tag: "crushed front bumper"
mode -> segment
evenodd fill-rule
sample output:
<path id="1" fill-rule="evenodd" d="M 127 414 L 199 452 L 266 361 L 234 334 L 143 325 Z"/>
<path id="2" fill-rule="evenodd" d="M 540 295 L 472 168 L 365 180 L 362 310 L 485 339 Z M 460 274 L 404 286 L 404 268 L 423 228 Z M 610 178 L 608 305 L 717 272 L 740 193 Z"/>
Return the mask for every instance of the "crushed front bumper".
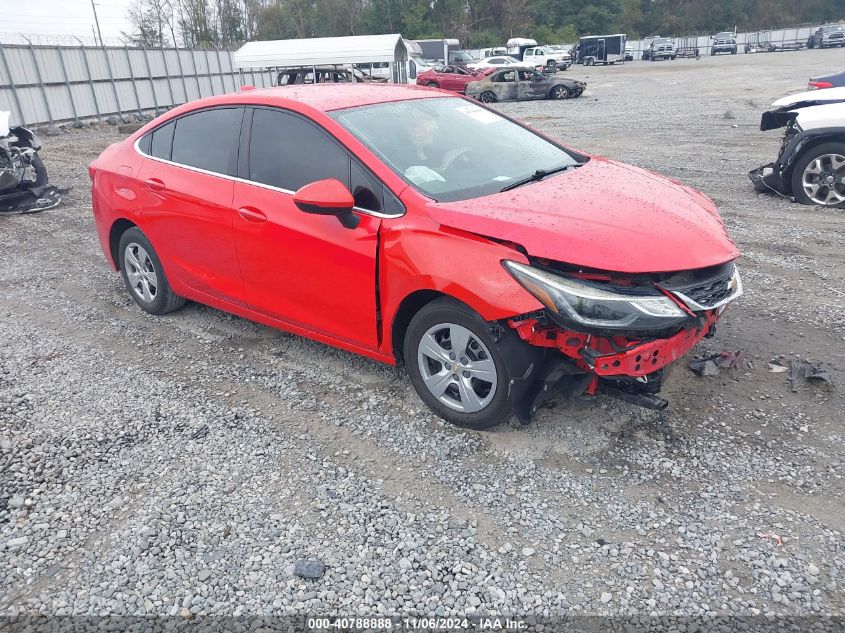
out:
<path id="1" fill-rule="evenodd" d="M 755 190 L 760 193 L 769 193 L 774 192 L 783 195 L 789 195 L 788 189 L 785 185 L 778 163 L 769 163 L 751 171 L 749 175 Z"/>
<path id="2" fill-rule="evenodd" d="M 629 339 L 623 336 L 610 337 L 567 331 L 556 325 L 542 325 L 536 316 L 509 322 L 523 340 L 534 346 L 555 348 L 572 361 L 582 370 L 600 377 L 612 377 L 623 376 L 640 378 L 656 372 L 679 359 L 692 349 L 698 342 L 712 332 L 719 317 L 719 310 L 711 310 L 696 319 L 695 325 L 683 329 L 671 337 L 651 339 Z"/>

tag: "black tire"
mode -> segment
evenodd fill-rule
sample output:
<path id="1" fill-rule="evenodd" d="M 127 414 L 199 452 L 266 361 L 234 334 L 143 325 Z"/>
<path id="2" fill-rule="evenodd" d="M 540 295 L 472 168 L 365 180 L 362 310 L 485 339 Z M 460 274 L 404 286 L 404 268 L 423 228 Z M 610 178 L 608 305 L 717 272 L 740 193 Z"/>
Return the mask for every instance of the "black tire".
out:
<path id="1" fill-rule="evenodd" d="M 711 50 L 711 56 L 716 56 L 716 52 L 715 50 Z"/>
<path id="2" fill-rule="evenodd" d="M 553 74 L 557 72 L 557 65 L 555 61 L 553 60 L 549 60 L 546 65 L 546 69 L 548 73 Z"/>
<path id="3" fill-rule="evenodd" d="M 496 95 L 491 91 L 485 91 L 480 94 L 479 100 L 484 103 L 496 103 L 498 99 Z"/>
<path id="4" fill-rule="evenodd" d="M 46 167 L 38 154 L 35 154 L 32 158 L 31 163 L 34 168 L 36 177 L 35 182 L 29 187 L 41 187 L 48 184 L 48 175 Z"/>
<path id="5" fill-rule="evenodd" d="M 513 403 L 511 399 L 510 378 L 504 358 L 489 332 L 487 323 L 476 313 L 467 306 L 451 298 L 442 298 L 425 305 L 411 320 L 405 338 L 403 351 L 406 368 L 412 384 L 423 402 L 437 415 L 446 421 L 458 426 L 478 430 L 487 429 L 507 421 L 513 413 Z M 489 350 L 497 375 L 497 387 L 490 401 L 479 411 L 472 413 L 463 413 L 447 406 L 436 397 L 425 384 L 418 360 L 419 343 L 429 330 L 440 324 L 453 324 L 464 327 Z"/>
<path id="6" fill-rule="evenodd" d="M 562 100 L 571 98 L 571 93 L 569 89 L 565 86 L 559 84 L 552 87 L 549 93 L 548 99 L 558 100 Z"/>
<path id="7" fill-rule="evenodd" d="M 732 56 L 737 54 L 737 48 L 733 48 L 731 51 Z"/>
<path id="8" fill-rule="evenodd" d="M 133 227 L 123 233 L 120 240 L 117 255 L 122 277 L 127 290 L 132 298 L 141 309 L 151 314 L 158 315 L 163 315 L 181 308 L 186 302 L 185 298 L 177 296 L 172 290 L 168 282 L 161 262 L 150 242 L 140 229 Z M 152 301 L 145 300 L 134 287 L 129 277 L 128 266 L 126 262 L 126 251 L 134 246 L 142 246 L 148 257 L 151 270 L 156 279 L 156 291 Z"/>
<path id="9" fill-rule="evenodd" d="M 439 86 L 437 82 L 433 81 L 429 81 L 426 85 L 428 87 L 439 88 Z"/>
<path id="10" fill-rule="evenodd" d="M 845 202 L 832 205 L 823 205 L 814 201 L 803 189 L 802 182 L 804 171 L 811 162 L 820 156 L 827 154 L 837 154 L 845 156 L 845 143 L 841 142 L 831 142 L 812 147 L 799 157 L 794 166 L 791 180 L 792 192 L 793 195 L 800 204 L 820 206 L 827 208 L 845 208 Z"/>

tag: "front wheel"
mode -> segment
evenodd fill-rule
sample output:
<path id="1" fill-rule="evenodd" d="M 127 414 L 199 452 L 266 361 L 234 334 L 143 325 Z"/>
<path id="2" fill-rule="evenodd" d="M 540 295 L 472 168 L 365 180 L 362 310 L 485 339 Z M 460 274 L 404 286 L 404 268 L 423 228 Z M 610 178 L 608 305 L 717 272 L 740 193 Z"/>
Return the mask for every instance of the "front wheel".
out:
<path id="1" fill-rule="evenodd" d="M 547 62 L 546 69 L 548 73 L 553 74 L 557 72 L 557 65 L 555 61 L 551 60 Z"/>
<path id="2" fill-rule="evenodd" d="M 491 91 L 484 91 L 480 96 L 480 101 L 484 103 L 496 103 L 497 99 L 496 95 Z"/>
<path id="3" fill-rule="evenodd" d="M 444 298 L 429 303 L 416 314 L 409 325 L 404 344 L 404 359 L 411 382 L 420 397 L 433 412 L 446 421 L 459 426 L 475 429 L 486 429 L 506 421 L 512 415 L 513 407 L 505 361 L 490 334 L 487 323 L 478 314 L 459 302 Z"/>
<path id="4" fill-rule="evenodd" d="M 552 99 L 561 100 L 570 98 L 570 92 L 564 85 L 559 85 L 552 88 L 550 95 Z"/>
<path id="5" fill-rule="evenodd" d="M 427 87 L 438 88 L 439 88 L 439 86 L 437 82 L 433 81 L 429 81 L 426 85 Z"/>
<path id="6" fill-rule="evenodd" d="M 139 307 L 150 314 L 161 315 L 171 312 L 183 306 L 186 300 L 174 294 L 168 282 L 160 260 L 148 239 L 136 226 L 125 231 L 120 240 L 118 252 L 119 253 L 121 273 L 126 287 L 132 297 Z"/>
<path id="7" fill-rule="evenodd" d="M 811 149 L 798 159 L 793 170 L 792 181 L 792 192 L 798 202 L 829 207 L 845 208 L 845 143 L 834 142 L 822 144 Z"/>

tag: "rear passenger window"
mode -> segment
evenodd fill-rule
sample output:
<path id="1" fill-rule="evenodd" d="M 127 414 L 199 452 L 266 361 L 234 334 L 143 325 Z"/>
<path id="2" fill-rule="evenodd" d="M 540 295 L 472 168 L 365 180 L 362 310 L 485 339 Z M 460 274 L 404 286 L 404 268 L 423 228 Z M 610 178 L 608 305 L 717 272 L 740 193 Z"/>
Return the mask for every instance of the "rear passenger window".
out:
<path id="1" fill-rule="evenodd" d="M 175 127 L 175 122 L 171 122 L 156 129 L 152 134 L 152 138 L 150 151 L 150 155 L 159 158 L 167 160 L 171 160 L 171 151 L 173 135 Z"/>
<path id="2" fill-rule="evenodd" d="M 317 126 L 295 115 L 280 111 L 261 108 L 254 111 L 251 133 L 249 155 L 249 179 L 261 183 L 292 191 L 312 182 L 334 177 L 348 187 L 350 183 L 350 156 L 331 136 Z"/>
<path id="3" fill-rule="evenodd" d="M 235 175 L 235 167 L 243 109 L 239 108 L 215 108 L 194 113 L 177 119 L 173 136 L 171 160 L 177 163 L 221 174 Z M 153 137 L 154 147 L 157 139 Z"/>

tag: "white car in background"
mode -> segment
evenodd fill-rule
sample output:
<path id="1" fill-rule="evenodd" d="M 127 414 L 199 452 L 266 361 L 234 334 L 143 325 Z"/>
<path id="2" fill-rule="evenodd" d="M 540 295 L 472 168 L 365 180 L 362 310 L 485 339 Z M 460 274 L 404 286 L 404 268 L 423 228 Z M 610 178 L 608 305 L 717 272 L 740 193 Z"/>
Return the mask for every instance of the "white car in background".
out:
<path id="1" fill-rule="evenodd" d="M 476 69 L 497 68 L 511 65 L 520 64 L 521 62 L 513 57 L 509 56 L 496 56 L 485 58 L 469 64 L 466 66 L 471 69 Z"/>
<path id="2" fill-rule="evenodd" d="M 810 91 L 781 98 L 773 103 L 771 109 L 763 114 L 760 126 L 761 131 L 785 128 L 780 150 L 775 161 L 749 172 L 757 191 L 773 191 L 804 204 L 828 207 L 845 208 L 845 112 L 845 87 Z"/>

